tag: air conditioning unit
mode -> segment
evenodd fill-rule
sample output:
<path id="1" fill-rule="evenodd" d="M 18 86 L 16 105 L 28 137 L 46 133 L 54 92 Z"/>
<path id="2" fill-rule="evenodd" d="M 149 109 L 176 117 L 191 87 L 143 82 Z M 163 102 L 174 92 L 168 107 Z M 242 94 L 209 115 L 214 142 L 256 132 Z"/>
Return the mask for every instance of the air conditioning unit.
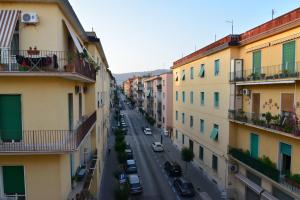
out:
<path id="1" fill-rule="evenodd" d="M 238 171 L 238 165 L 236 164 L 229 164 L 228 168 L 229 166 L 229 172 L 232 173 L 237 173 Z"/>
<path id="2" fill-rule="evenodd" d="M 247 89 L 243 89 L 243 95 L 250 96 L 251 94 L 251 90 Z"/>
<path id="3" fill-rule="evenodd" d="M 39 22 L 39 18 L 37 14 L 38 13 L 32 12 L 23 12 L 21 15 L 21 22 L 27 24 L 37 24 Z"/>

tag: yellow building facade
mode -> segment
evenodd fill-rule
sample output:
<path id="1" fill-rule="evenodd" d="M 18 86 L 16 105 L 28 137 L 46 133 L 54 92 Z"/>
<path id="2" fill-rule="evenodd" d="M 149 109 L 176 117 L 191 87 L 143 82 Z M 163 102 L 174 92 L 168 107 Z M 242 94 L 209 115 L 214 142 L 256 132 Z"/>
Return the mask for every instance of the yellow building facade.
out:
<path id="1" fill-rule="evenodd" d="M 109 125 L 110 93 L 110 82 L 112 78 L 100 41 L 94 33 L 84 31 L 69 2 L 56 0 L 46 1 L 37 0 L 33 1 L 21 1 L 7 0 L 0 3 L 1 28 L 0 47 L 1 51 L 0 68 L 0 132 L 1 136 L 0 153 L 0 198 L 15 197 L 32 200 L 39 199 L 71 199 L 79 195 L 96 197 L 99 191 Z"/>
<path id="2" fill-rule="evenodd" d="M 286 14 L 252 29 L 242 34 L 227 36 L 173 63 L 173 92 L 174 104 L 173 109 L 174 135 L 173 141 L 180 147 L 185 146 L 192 148 L 195 154 L 197 164 L 216 182 L 221 186 L 227 196 L 236 199 L 300 199 L 299 192 L 299 152 L 299 98 L 299 61 L 298 56 L 300 28 L 300 8 Z"/>

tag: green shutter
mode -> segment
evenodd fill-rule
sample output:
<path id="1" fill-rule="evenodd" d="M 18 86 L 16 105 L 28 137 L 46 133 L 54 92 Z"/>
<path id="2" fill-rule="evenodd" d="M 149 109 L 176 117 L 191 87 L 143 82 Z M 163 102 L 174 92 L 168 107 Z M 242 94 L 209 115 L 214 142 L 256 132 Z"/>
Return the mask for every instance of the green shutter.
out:
<path id="1" fill-rule="evenodd" d="M 205 75 L 205 68 L 204 64 L 201 64 L 199 75 L 200 77 L 204 77 Z"/>
<path id="2" fill-rule="evenodd" d="M 220 60 L 215 60 L 214 73 L 216 77 L 219 73 L 219 68 Z"/>
<path id="3" fill-rule="evenodd" d="M 283 143 L 280 143 L 280 150 L 281 154 L 285 154 L 286 155 L 291 156 L 291 145 Z"/>
<path id="4" fill-rule="evenodd" d="M 250 150 L 251 156 L 255 158 L 258 158 L 258 150 L 259 140 L 259 136 L 255 134 L 251 133 Z"/>
<path id="5" fill-rule="evenodd" d="M 282 64 L 282 70 L 286 70 L 290 73 L 293 73 L 295 70 L 295 41 L 293 41 L 283 44 Z"/>
<path id="6" fill-rule="evenodd" d="M 211 139 L 217 141 L 218 139 L 218 131 L 220 131 L 216 128 L 213 128 L 211 132 L 210 137 Z"/>
<path id="7" fill-rule="evenodd" d="M 4 141 L 9 141 L 13 140 L 18 141 L 22 139 L 22 133 L 21 112 L 21 96 L 19 95 L 0 95 L 0 129 L 1 139 Z"/>
<path id="8" fill-rule="evenodd" d="M 219 94 L 220 93 L 216 92 L 214 94 L 214 105 L 215 107 L 219 107 Z"/>
<path id="9" fill-rule="evenodd" d="M 2 167 L 3 173 L 3 178 L 4 192 L 6 195 L 19 194 L 25 194 L 24 172 L 24 170 L 23 166 L 4 166 Z"/>
<path id="10" fill-rule="evenodd" d="M 257 52 L 253 52 L 253 73 L 256 74 L 260 75 L 261 71 L 261 51 L 255 51 Z"/>

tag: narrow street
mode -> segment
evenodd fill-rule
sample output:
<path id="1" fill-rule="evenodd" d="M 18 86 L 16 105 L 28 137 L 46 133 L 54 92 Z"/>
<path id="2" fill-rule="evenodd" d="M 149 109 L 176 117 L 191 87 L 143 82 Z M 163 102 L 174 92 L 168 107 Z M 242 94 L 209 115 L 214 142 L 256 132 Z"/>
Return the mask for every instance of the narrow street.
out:
<path id="1" fill-rule="evenodd" d="M 188 167 L 188 172 L 185 172 L 185 164 L 182 160 L 181 162 L 180 151 L 172 144 L 170 139 L 164 136 L 163 139 L 163 143 L 166 151 L 162 153 L 156 153 L 152 151 L 151 144 L 155 141 L 160 141 L 160 133 L 158 128 L 152 128 L 153 136 L 144 135 L 142 128 L 148 126 L 148 125 L 143 116 L 139 114 L 136 110 L 131 110 L 123 102 L 124 97 L 122 95 L 122 106 L 124 110 L 120 111 L 125 114 L 125 118 L 129 129 L 126 139 L 130 144 L 132 146 L 134 157 L 137 163 L 138 171 L 143 187 L 143 193 L 139 195 L 131 195 L 132 199 L 159 200 L 166 200 L 195 199 L 193 200 L 201 199 L 198 194 L 192 198 L 183 198 L 178 195 L 173 186 L 173 178 L 167 176 L 163 168 L 164 162 L 168 160 L 171 161 L 175 160 L 182 166 L 184 177 L 193 182 L 194 186 L 198 193 L 205 192 L 213 199 L 220 199 L 220 192 L 218 192 L 217 187 L 204 176 L 201 171 L 191 164 Z M 117 185 L 117 183 L 113 176 L 113 173 L 117 164 L 116 156 L 114 151 L 112 151 L 111 155 L 107 157 L 107 161 L 104 168 L 100 200 L 107 200 L 114 199 L 114 195 L 113 193 L 114 189 Z M 113 150 L 113 135 L 110 136 L 109 144 Z"/>

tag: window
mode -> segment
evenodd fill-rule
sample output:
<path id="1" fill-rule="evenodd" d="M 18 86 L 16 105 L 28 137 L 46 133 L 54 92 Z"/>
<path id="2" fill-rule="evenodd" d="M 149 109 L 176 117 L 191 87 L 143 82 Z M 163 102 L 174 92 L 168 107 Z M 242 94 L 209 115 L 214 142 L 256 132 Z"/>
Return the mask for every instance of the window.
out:
<path id="1" fill-rule="evenodd" d="M 165 92 L 163 92 L 163 98 L 165 98 Z"/>
<path id="2" fill-rule="evenodd" d="M 185 80 L 185 70 L 182 70 L 182 80 Z"/>
<path id="3" fill-rule="evenodd" d="M 251 157 L 258 158 L 258 150 L 259 140 L 259 136 L 257 134 L 251 133 L 250 136 L 250 153 Z"/>
<path id="4" fill-rule="evenodd" d="M 178 72 L 176 72 L 175 79 L 175 81 L 178 81 Z"/>
<path id="5" fill-rule="evenodd" d="M 182 113 L 182 124 L 186 123 L 185 122 L 185 113 Z"/>
<path id="6" fill-rule="evenodd" d="M 190 127 L 193 128 L 193 116 L 190 116 Z"/>
<path id="7" fill-rule="evenodd" d="M 2 169 L 3 184 L 4 194 L 9 195 L 13 195 L 17 194 L 24 195 L 25 193 L 25 188 L 24 171 L 24 167 L 22 166 L 3 166 Z"/>
<path id="8" fill-rule="evenodd" d="M 214 155 L 212 155 L 212 167 L 215 172 L 219 171 L 218 170 L 218 157 Z"/>
<path id="9" fill-rule="evenodd" d="M 199 159 L 203 161 L 204 155 L 204 148 L 201 146 L 199 146 Z"/>
<path id="10" fill-rule="evenodd" d="M 193 104 L 193 91 L 191 91 L 190 94 L 190 104 Z"/>
<path id="11" fill-rule="evenodd" d="M 204 120 L 202 119 L 200 119 L 200 133 L 204 133 Z"/>
<path id="12" fill-rule="evenodd" d="M 289 73 L 293 73 L 295 70 L 295 41 L 289 41 L 291 42 L 284 43 L 282 49 L 283 47 L 282 54 L 282 70 L 283 70 Z"/>
<path id="13" fill-rule="evenodd" d="M 176 135 L 176 139 L 178 139 L 178 130 L 175 131 Z"/>
<path id="14" fill-rule="evenodd" d="M 204 92 L 200 92 L 200 103 L 203 107 L 205 100 L 205 93 Z"/>
<path id="15" fill-rule="evenodd" d="M 191 67 L 190 70 L 190 79 L 194 79 L 194 67 Z"/>
<path id="16" fill-rule="evenodd" d="M 165 105 L 163 105 L 163 110 L 165 110 Z"/>
<path id="17" fill-rule="evenodd" d="M 280 168 L 281 174 L 289 174 L 291 169 L 291 158 L 292 146 L 288 144 L 280 142 Z"/>
<path id="18" fill-rule="evenodd" d="M 163 80 L 163 86 L 165 86 L 165 80 Z"/>
<path id="19" fill-rule="evenodd" d="M 210 137 L 212 140 L 217 141 L 218 141 L 219 127 L 217 124 L 214 124 L 214 125 L 211 132 Z"/>
<path id="20" fill-rule="evenodd" d="M 201 78 L 205 77 L 205 64 L 201 64 L 200 68 L 199 75 Z"/>
<path id="21" fill-rule="evenodd" d="M 214 66 L 214 75 L 217 76 L 219 75 L 220 61 L 218 58 L 216 61 L 215 59 Z"/>
<path id="22" fill-rule="evenodd" d="M 176 101 L 178 101 L 178 91 L 176 91 Z"/>
<path id="23" fill-rule="evenodd" d="M 260 75 L 261 71 L 261 50 L 253 52 L 252 57 L 252 62 L 253 66 L 251 67 L 253 67 L 252 71 L 254 75 Z M 251 77 L 254 78 L 256 77 Z"/>
<path id="24" fill-rule="evenodd" d="M 214 92 L 214 106 L 215 108 L 219 108 L 219 92 Z"/>
<path id="25" fill-rule="evenodd" d="M 183 133 L 182 135 L 182 144 L 186 143 L 185 142 L 185 138 Z"/>
<path id="26" fill-rule="evenodd" d="M 182 91 L 182 102 L 185 103 L 185 91 Z"/>
<path id="27" fill-rule="evenodd" d="M 176 111 L 176 121 L 178 121 L 178 111 Z"/>
<path id="28" fill-rule="evenodd" d="M 83 94 L 79 93 L 79 119 L 83 118 L 82 117 L 82 95 Z"/>

